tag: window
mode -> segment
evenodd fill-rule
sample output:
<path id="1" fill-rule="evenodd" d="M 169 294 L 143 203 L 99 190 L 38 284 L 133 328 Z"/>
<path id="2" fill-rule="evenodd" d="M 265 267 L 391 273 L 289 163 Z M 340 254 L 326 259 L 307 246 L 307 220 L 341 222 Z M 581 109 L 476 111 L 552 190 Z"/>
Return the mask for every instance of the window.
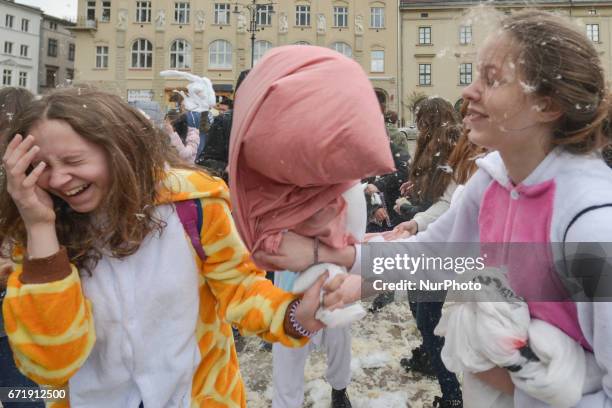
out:
<path id="1" fill-rule="evenodd" d="M 96 68 L 108 68 L 108 64 L 109 48 L 108 46 L 97 46 L 96 49 Z"/>
<path id="2" fill-rule="evenodd" d="M 171 44 L 170 53 L 170 67 L 174 69 L 189 69 L 191 66 L 191 47 L 189 43 L 185 40 L 179 39 L 181 40 L 176 40 Z"/>
<path id="3" fill-rule="evenodd" d="M 74 78 L 74 70 L 72 69 L 66 69 L 66 80 L 68 81 L 72 81 Z"/>
<path id="4" fill-rule="evenodd" d="M 24 57 L 28 57 L 28 48 L 30 48 L 26 45 L 21 45 L 20 48 L 20 56 Z"/>
<path id="5" fill-rule="evenodd" d="M 12 70 L 8 69 L 4 69 L 3 71 L 2 84 L 4 85 L 11 86 L 12 82 Z"/>
<path id="6" fill-rule="evenodd" d="M 49 22 L 49 28 L 52 30 L 57 30 L 58 27 L 57 22 Z"/>
<path id="7" fill-rule="evenodd" d="M 224 3 L 216 3 L 214 10 L 214 23 L 220 25 L 226 25 L 230 24 L 230 4 Z"/>
<path id="8" fill-rule="evenodd" d="M 230 42 L 223 40 L 216 40 L 210 44 L 209 51 L 209 69 L 232 69 L 232 47 Z"/>
<path id="9" fill-rule="evenodd" d="M 459 81 L 461 85 L 467 85 L 472 83 L 472 64 L 470 63 L 461 63 L 460 65 L 459 76 Z"/>
<path id="10" fill-rule="evenodd" d="M 472 41 L 472 28 L 471 24 L 466 26 L 461 26 L 460 29 L 460 44 L 470 44 Z"/>
<path id="11" fill-rule="evenodd" d="M 384 72 L 384 51 L 380 50 L 376 51 L 372 51 L 371 54 L 371 72 Z"/>
<path id="12" fill-rule="evenodd" d="M 56 39 L 48 39 L 48 44 L 47 55 L 50 57 L 57 57 L 57 45 L 58 43 Z"/>
<path id="13" fill-rule="evenodd" d="M 311 44 L 306 41 L 299 41 L 294 44 L 295 45 L 302 45 L 307 46 Z"/>
<path id="14" fill-rule="evenodd" d="M 7 54 L 12 54 L 13 44 L 12 42 L 6 41 L 5 40 L 4 47 L 4 53 Z"/>
<path id="15" fill-rule="evenodd" d="M 419 64 L 419 85 L 431 85 L 431 64 Z"/>
<path id="16" fill-rule="evenodd" d="M 425 45 L 426 44 L 431 44 L 431 27 L 419 27 L 419 44 Z"/>
<path id="17" fill-rule="evenodd" d="M 68 55 L 68 60 L 70 61 L 74 61 L 75 59 L 75 44 L 71 43 L 69 44 Z"/>
<path id="18" fill-rule="evenodd" d="M 296 26 L 310 26 L 310 6 L 308 5 L 297 5 L 296 8 Z"/>
<path id="19" fill-rule="evenodd" d="M 151 23 L 151 1 L 137 1 L 136 10 L 136 22 L 143 23 Z"/>
<path id="20" fill-rule="evenodd" d="M 9 28 L 13 28 L 13 24 L 14 16 L 7 14 L 5 18 L 5 27 Z"/>
<path id="21" fill-rule="evenodd" d="M 175 23 L 184 24 L 189 24 L 190 4 L 187 2 L 177 2 L 175 4 L 174 19 Z"/>
<path id="22" fill-rule="evenodd" d="M 20 71 L 19 74 L 19 86 L 22 87 L 27 87 L 27 72 Z"/>
<path id="23" fill-rule="evenodd" d="M 371 9 L 370 20 L 370 27 L 373 28 L 384 28 L 385 21 L 384 20 L 385 15 L 384 14 L 384 7 L 372 7 Z"/>
<path id="24" fill-rule="evenodd" d="M 597 15 L 597 10 L 593 8 L 588 10 L 588 15 Z"/>
<path id="25" fill-rule="evenodd" d="M 595 42 L 599 42 L 599 24 L 587 24 L 586 27 L 586 32 L 587 36 L 591 41 Z"/>
<path id="26" fill-rule="evenodd" d="M 257 25 L 270 25 L 272 24 L 272 20 L 273 6 L 271 5 L 257 5 L 257 12 L 256 16 L 257 20 Z"/>
<path id="27" fill-rule="evenodd" d="M 25 32 L 28 32 L 29 30 L 29 20 L 24 18 L 21 21 L 21 30 Z"/>
<path id="28" fill-rule="evenodd" d="M 92 21 L 96 19 L 95 13 L 96 11 L 96 2 L 94 1 L 88 1 L 87 4 L 86 13 L 86 17 L 87 21 Z"/>
<path id="29" fill-rule="evenodd" d="M 334 27 L 348 27 L 348 7 L 344 7 L 334 6 L 333 10 L 334 20 Z"/>
<path id="30" fill-rule="evenodd" d="M 109 22 L 111 18 L 111 2 L 109 1 L 103 1 L 102 4 L 102 12 L 101 21 L 105 22 Z"/>
<path id="31" fill-rule="evenodd" d="M 265 41 L 256 41 L 255 43 L 254 56 L 254 63 L 257 63 L 261 57 L 263 57 L 266 52 L 272 48 L 273 48 L 273 44 L 271 42 Z"/>
<path id="32" fill-rule="evenodd" d="M 342 42 L 336 42 L 332 44 L 330 48 L 331 48 L 340 53 L 348 57 L 352 57 L 352 49 L 350 45 L 346 43 Z"/>
<path id="33" fill-rule="evenodd" d="M 139 39 L 134 42 L 132 46 L 131 57 L 131 68 L 152 68 L 152 58 L 153 50 L 152 43 L 145 39 Z"/>
<path id="34" fill-rule="evenodd" d="M 49 87 L 55 87 L 56 85 L 57 72 L 57 68 L 51 67 L 47 67 L 46 72 L 46 86 Z"/>

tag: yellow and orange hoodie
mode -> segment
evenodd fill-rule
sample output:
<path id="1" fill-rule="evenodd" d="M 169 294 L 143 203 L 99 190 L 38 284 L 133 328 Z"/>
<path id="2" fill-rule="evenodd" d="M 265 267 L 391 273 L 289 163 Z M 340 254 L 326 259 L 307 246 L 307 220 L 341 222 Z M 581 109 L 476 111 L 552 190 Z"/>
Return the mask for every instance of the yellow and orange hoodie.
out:
<path id="1" fill-rule="evenodd" d="M 159 196 L 159 208 L 184 200 L 200 200 L 202 211 L 201 245 L 206 255 L 205 260 L 200 260 L 190 243 L 189 252 L 197 269 L 197 306 L 193 336 L 199 352 L 191 381 L 190 407 L 246 407 L 246 398 L 233 341 L 230 323 L 238 327 L 244 335 L 256 334 L 270 342 L 279 342 L 290 347 L 302 347 L 308 340 L 291 337 L 286 331 L 286 311 L 294 296 L 275 287 L 265 278 L 265 274 L 254 265 L 234 226 L 229 207 L 229 192 L 223 181 L 192 170 L 174 169 L 168 172 Z M 83 278 L 74 265 L 69 265 L 65 249 L 48 259 L 30 260 L 24 257 L 9 278 L 7 293 L 3 305 L 5 326 L 18 368 L 38 384 L 68 388 L 68 383 L 83 366 L 104 359 L 104 355 L 97 355 L 96 331 L 106 323 L 94 320 L 97 308 L 102 315 L 104 308 L 84 295 Z M 150 350 L 150 359 L 155 359 L 165 350 Z M 63 401 L 49 404 L 54 407 L 69 406 L 69 401 Z M 119 262 L 124 260 L 105 260 L 104 256 L 100 263 Z M 141 338 L 142 345 L 146 350 L 148 338 Z M 190 242 L 185 232 L 181 230 L 183 239 Z M 158 325 L 164 328 L 164 321 L 159 321 Z M 129 261 L 137 253 L 124 259 Z M 176 293 L 177 299 L 183 294 Z"/>

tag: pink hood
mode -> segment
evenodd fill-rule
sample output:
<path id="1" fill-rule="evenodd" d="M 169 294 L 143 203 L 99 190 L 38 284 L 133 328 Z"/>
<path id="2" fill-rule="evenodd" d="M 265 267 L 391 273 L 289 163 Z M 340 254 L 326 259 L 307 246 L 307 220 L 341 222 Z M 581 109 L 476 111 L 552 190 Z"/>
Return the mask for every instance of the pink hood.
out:
<path id="1" fill-rule="evenodd" d="M 292 230 L 303 235 L 316 236 L 329 245 L 336 247 L 347 245 L 351 240 L 345 228 L 346 204 L 340 195 L 364 177 L 394 172 L 393 161 L 381 111 L 372 85 L 358 63 L 332 50 L 311 46 L 282 46 L 269 51 L 250 73 L 240 88 L 236 100 L 231 137 L 229 161 L 229 180 L 234 218 L 240 233 L 250 251 L 261 249 L 274 253 L 278 247 L 282 230 Z"/>

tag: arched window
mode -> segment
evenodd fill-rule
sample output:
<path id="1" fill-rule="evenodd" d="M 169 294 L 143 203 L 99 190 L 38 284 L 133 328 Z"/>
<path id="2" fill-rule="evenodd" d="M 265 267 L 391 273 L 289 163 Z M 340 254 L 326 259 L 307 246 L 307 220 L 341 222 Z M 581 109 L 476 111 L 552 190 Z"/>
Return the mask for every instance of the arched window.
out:
<path id="1" fill-rule="evenodd" d="M 350 58 L 352 57 L 352 49 L 350 45 L 346 43 L 342 42 L 336 42 L 332 44 L 330 48 Z"/>
<path id="2" fill-rule="evenodd" d="M 223 40 L 216 40 L 211 43 L 209 47 L 209 68 L 214 69 L 232 69 L 232 46 L 230 42 Z"/>
<path id="3" fill-rule="evenodd" d="M 257 63 L 262 56 L 269 50 L 273 48 L 273 44 L 271 42 L 265 41 L 257 41 L 255 42 L 254 51 L 254 63 Z"/>
<path id="4" fill-rule="evenodd" d="M 151 42 L 145 39 L 136 39 L 132 45 L 131 52 L 131 68 L 152 68 L 152 63 L 153 47 Z"/>
<path id="5" fill-rule="evenodd" d="M 180 39 L 172 42 L 170 49 L 170 67 L 174 69 L 187 69 L 191 68 L 191 46 L 186 40 Z"/>

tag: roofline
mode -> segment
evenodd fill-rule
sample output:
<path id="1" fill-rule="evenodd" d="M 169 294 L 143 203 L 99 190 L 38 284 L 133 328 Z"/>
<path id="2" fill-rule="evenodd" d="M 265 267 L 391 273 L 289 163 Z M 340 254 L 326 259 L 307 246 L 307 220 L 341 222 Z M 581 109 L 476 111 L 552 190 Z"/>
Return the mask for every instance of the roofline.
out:
<path id="1" fill-rule="evenodd" d="M 569 0 L 555 1 L 539 1 L 532 4 L 527 4 L 523 1 L 519 0 L 498 0 L 493 3 L 475 0 L 444 1 L 422 2 L 412 2 L 408 3 L 404 2 L 400 3 L 400 10 L 442 9 L 459 8 L 467 8 L 476 6 L 482 4 L 491 5 L 495 7 L 580 7 L 589 7 L 605 5 L 609 5 L 609 2 L 601 2 L 596 0 L 590 1 L 573 1 Z"/>
<path id="2" fill-rule="evenodd" d="M 0 0 L 0 3 L 3 4 L 15 6 L 19 8 L 25 9 L 36 12 L 42 15 L 43 11 L 39 8 L 34 6 L 31 6 L 7 0 Z"/>
<path id="3" fill-rule="evenodd" d="M 47 14 L 43 12 L 42 16 L 44 20 L 51 20 L 62 24 L 68 26 L 75 26 L 76 24 L 75 22 L 62 18 Z"/>

